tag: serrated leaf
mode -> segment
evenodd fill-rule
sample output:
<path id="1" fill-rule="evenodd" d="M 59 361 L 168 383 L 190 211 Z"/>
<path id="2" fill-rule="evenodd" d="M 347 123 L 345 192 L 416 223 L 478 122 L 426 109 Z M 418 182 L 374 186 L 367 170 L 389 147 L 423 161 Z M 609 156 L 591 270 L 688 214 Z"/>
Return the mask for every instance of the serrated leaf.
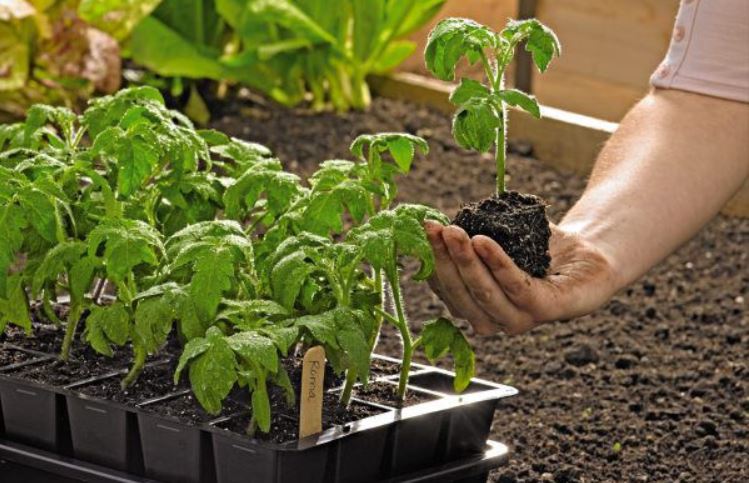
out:
<path id="1" fill-rule="evenodd" d="M 340 348 L 344 351 L 349 362 L 349 367 L 355 369 L 359 380 L 366 384 L 369 376 L 370 358 L 370 347 L 368 342 L 361 330 L 357 327 L 353 325 L 353 320 L 339 320 L 339 327 L 337 335 L 337 341 Z M 349 315 L 341 315 L 347 319 Z"/>
<path id="2" fill-rule="evenodd" d="M 289 349 L 298 341 L 299 335 L 299 329 L 293 326 L 289 327 L 285 327 L 276 325 L 271 325 L 259 329 L 260 332 L 270 338 L 284 357 L 288 356 Z"/>
<path id="3" fill-rule="evenodd" d="M 204 353 L 211 347 L 211 342 L 206 338 L 201 337 L 190 340 L 186 343 L 184 347 L 174 374 L 173 379 L 175 385 L 178 384 L 182 373 L 184 369 L 190 361 Z"/>
<path id="4" fill-rule="evenodd" d="M 540 109 L 537 101 L 535 97 L 516 89 L 509 89 L 501 91 L 497 94 L 503 101 L 512 106 L 515 106 L 520 108 L 537 118 L 541 117 Z"/>
<path id="5" fill-rule="evenodd" d="M 79 241 L 67 241 L 53 246 L 44 256 L 44 257 L 34 273 L 31 287 L 33 295 L 38 295 L 44 285 L 48 282 L 56 282 L 61 275 L 66 274 L 69 269 L 75 264 L 81 260 L 82 255 L 86 253 L 86 243 Z M 75 293 L 80 297 L 82 299 L 82 294 Z"/>
<path id="6" fill-rule="evenodd" d="M 114 355 L 110 344 L 121 346 L 127 342 L 130 332 L 130 315 L 122 304 L 118 302 L 108 306 L 96 306 L 91 309 L 91 313 L 86 320 L 86 327 L 83 336 L 87 343 L 95 350 L 99 353 L 110 357 Z"/>
<path id="7" fill-rule="evenodd" d="M 160 233 L 147 224 L 139 220 L 121 219 L 106 220 L 91 231 L 88 238 L 88 248 L 89 256 L 96 256 L 101 244 L 105 243 L 104 259 L 108 276 L 115 281 L 122 281 L 131 270 L 141 264 L 158 265 L 158 253 L 164 251 Z"/>
<path id="8" fill-rule="evenodd" d="M 237 382 L 236 363 L 234 354 L 228 343 L 219 329 L 213 327 L 207 332 L 206 337 L 209 347 L 191 360 L 189 370 L 189 376 L 193 393 L 206 411 L 211 414 L 217 414 L 221 412 L 223 401 Z"/>
<path id="9" fill-rule="evenodd" d="M 501 126 L 500 117 L 493 103 L 482 99 L 475 99 L 465 103 L 453 118 L 452 129 L 455 139 L 460 146 L 467 149 L 474 149 L 480 152 L 486 152 L 496 143 L 497 131 Z"/>
<path id="10" fill-rule="evenodd" d="M 334 349 L 339 349 L 337 337 L 337 324 L 336 319 L 337 313 L 336 309 L 322 313 L 306 315 L 293 320 L 295 326 L 302 328 L 308 331 L 314 340 Z"/>
<path id="11" fill-rule="evenodd" d="M 447 18 L 438 23 L 429 35 L 425 52 L 426 67 L 434 75 L 443 80 L 450 81 L 454 79 L 456 65 L 461 58 L 465 56 L 474 61 L 478 58 L 478 54 L 485 49 L 495 49 L 498 44 L 497 36 L 491 29 L 472 20 L 461 18 Z"/>
<path id="12" fill-rule="evenodd" d="M 135 320 L 133 339 L 134 343 L 150 354 L 156 352 L 166 341 L 168 334 L 170 333 L 175 316 L 175 308 L 164 298 L 150 298 L 139 301 L 134 314 Z"/>
<path id="13" fill-rule="evenodd" d="M 534 63 L 541 72 L 545 72 L 549 65 L 553 57 L 561 55 L 561 46 L 558 39 L 553 31 L 536 19 L 526 19 L 524 20 L 510 20 L 503 31 L 501 32 L 501 36 L 509 42 L 511 48 L 523 41 L 526 42 L 526 50 L 531 53 Z"/>
<path id="14" fill-rule="evenodd" d="M 226 339 L 229 345 L 233 351 L 251 363 L 260 365 L 272 373 L 277 372 L 279 360 L 278 361 L 277 347 L 271 339 L 253 331 L 247 331 L 234 334 Z"/>
<path id="15" fill-rule="evenodd" d="M 35 188 L 31 188 L 19 192 L 17 195 L 20 205 L 29 213 L 28 219 L 30 223 L 41 237 L 45 240 L 51 243 L 56 243 L 57 223 L 55 217 L 55 206 L 50 196 Z"/>
<path id="16" fill-rule="evenodd" d="M 200 318 L 205 321 L 211 320 L 216 316 L 216 311 L 224 293 L 231 289 L 234 276 L 234 266 L 233 259 L 229 251 L 225 249 L 204 252 L 196 261 L 194 265 L 194 274 L 191 280 L 189 292 L 195 303 L 195 307 Z"/>
<path id="17" fill-rule="evenodd" d="M 31 318 L 29 312 L 28 299 L 24 287 L 23 279 L 20 273 L 6 277 L 5 298 L 0 300 L 0 322 L 4 327 L 6 323 L 11 323 L 25 329 L 26 334 L 31 334 Z"/>
<path id="18" fill-rule="evenodd" d="M 421 336 L 425 354 L 429 360 L 433 364 L 439 359 L 450 353 L 453 359 L 455 373 L 454 386 L 455 391 L 459 393 L 467 388 L 475 372 L 475 356 L 467 340 L 461 331 L 445 318 L 440 318 L 425 323 Z"/>
<path id="19" fill-rule="evenodd" d="M 304 252 L 295 252 L 281 259 L 272 269 L 270 276 L 271 288 L 274 300 L 275 300 L 288 310 L 292 310 L 303 284 L 309 275 L 315 271 L 315 267 L 305 262 L 306 256 Z"/>
<path id="20" fill-rule="evenodd" d="M 462 78 L 460 83 L 452 92 L 449 99 L 451 103 L 461 106 L 475 99 L 485 99 L 489 97 L 491 93 L 488 88 L 478 81 L 468 78 Z"/>

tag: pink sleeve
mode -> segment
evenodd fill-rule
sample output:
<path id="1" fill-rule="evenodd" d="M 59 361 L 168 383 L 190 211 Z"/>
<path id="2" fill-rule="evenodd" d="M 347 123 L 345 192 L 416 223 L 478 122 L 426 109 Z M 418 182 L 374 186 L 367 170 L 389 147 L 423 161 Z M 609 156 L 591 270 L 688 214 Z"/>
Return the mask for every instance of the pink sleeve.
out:
<path id="1" fill-rule="evenodd" d="M 682 0 L 677 16 L 673 34 L 667 56 L 650 78 L 650 82 L 654 87 L 676 89 L 744 102 L 749 102 L 749 0 Z"/>

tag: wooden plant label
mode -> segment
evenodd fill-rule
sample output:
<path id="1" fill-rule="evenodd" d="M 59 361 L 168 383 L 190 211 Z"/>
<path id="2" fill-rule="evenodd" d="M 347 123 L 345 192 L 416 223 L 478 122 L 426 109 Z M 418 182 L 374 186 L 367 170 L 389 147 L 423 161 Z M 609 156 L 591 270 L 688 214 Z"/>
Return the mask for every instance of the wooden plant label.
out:
<path id="1" fill-rule="evenodd" d="M 303 361 L 300 409 L 300 416 L 299 437 L 300 439 L 310 435 L 318 433 L 322 431 L 322 410 L 324 387 L 325 357 L 325 349 L 321 346 L 316 346 L 309 349 L 304 356 Z"/>

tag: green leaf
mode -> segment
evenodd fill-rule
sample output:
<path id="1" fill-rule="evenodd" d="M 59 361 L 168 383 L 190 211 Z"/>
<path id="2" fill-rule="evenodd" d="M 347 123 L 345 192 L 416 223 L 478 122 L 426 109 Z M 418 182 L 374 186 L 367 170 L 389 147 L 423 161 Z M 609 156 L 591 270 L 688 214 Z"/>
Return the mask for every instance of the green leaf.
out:
<path id="1" fill-rule="evenodd" d="M 86 327 L 83 336 L 87 343 L 95 350 L 99 353 L 111 357 L 114 355 L 110 344 L 121 346 L 127 342 L 130 332 L 130 315 L 123 305 L 118 302 L 108 306 L 94 306 L 91 310 L 90 314 L 86 320 Z"/>
<path id="2" fill-rule="evenodd" d="M 500 116 L 492 102 L 480 99 L 475 99 L 466 103 L 455 115 L 453 119 L 452 128 L 456 142 L 462 147 L 468 149 L 474 149 L 480 152 L 486 152 L 494 145 L 497 135 L 497 129 L 501 128 Z"/>
<path id="3" fill-rule="evenodd" d="M 218 327 L 211 327 L 205 336 L 209 346 L 190 361 L 189 376 L 193 393 L 206 411 L 211 414 L 219 414 L 222 408 L 223 401 L 232 389 L 237 380 L 236 363 L 234 353 Z M 176 379 L 179 374 L 175 374 Z"/>
<path id="4" fill-rule="evenodd" d="M 313 314 L 307 315 L 294 319 L 294 325 L 304 329 L 311 335 L 314 340 L 335 350 L 339 348 L 337 336 L 337 312 L 336 309 L 318 314 Z"/>
<path id="5" fill-rule="evenodd" d="M 488 88 L 478 81 L 468 78 L 462 78 L 460 83 L 452 92 L 449 100 L 455 105 L 462 106 L 476 99 L 487 99 L 491 94 Z"/>
<path id="6" fill-rule="evenodd" d="M 514 47 L 523 41 L 526 41 L 526 50 L 531 53 L 534 63 L 541 72 L 545 72 L 554 56 L 561 56 L 561 46 L 555 33 L 535 18 L 534 19 L 518 20 L 509 20 L 501 35 L 509 44 L 509 48 L 514 49 Z"/>
<path id="7" fill-rule="evenodd" d="M 297 327 L 285 327 L 277 325 L 271 325 L 271 326 L 260 328 L 259 332 L 268 337 L 273 341 L 278 349 L 284 357 L 288 356 L 288 351 L 299 340 L 299 331 Z"/>
<path id="8" fill-rule="evenodd" d="M 231 289 L 235 272 L 233 258 L 228 250 L 224 249 L 204 252 L 196 261 L 194 267 L 194 274 L 190 283 L 190 294 L 194 301 L 199 317 L 205 321 L 210 321 L 215 317 L 218 306 L 224 293 Z"/>
<path id="9" fill-rule="evenodd" d="M 277 348 L 273 341 L 269 338 L 256 332 L 250 331 L 245 331 L 232 335 L 226 339 L 232 350 L 249 362 L 260 365 L 273 374 L 277 371 L 279 362 Z"/>
<path id="10" fill-rule="evenodd" d="M 459 393 L 466 389 L 475 373 L 475 356 L 467 340 L 461 331 L 445 318 L 440 318 L 425 323 L 421 336 L 425 354 L 432 364 L 449 353 L 452 355 L 456 375 L 454 381 L 454 390 Z"/>
<path id="11" fill-rule="evenodd" d="M 275 374 L 271 374 L 270 377 L 273 383 L 277 386 L 283 389 L 287 405 L 290 408 L 294 407 L 296 398 L 295 391 L 287 372 L 283 365 L 279 365 L 279 371 Z"/>
<path id="12" fill-rule="evenodd" d="M 223 199 L 227 218 L 240 220 L 244 214 L 253 210 L 261 195 L 265 193 L 267 200 L 267 206 L 271 214 L 279 214 L 285 211 L 300 191 L 299 179 L 296 175 L 283 171 L 278 160 L 249 167 L 245 173 L 226 189 Z"/>
<path id="13" fill-rule="evenodd" d="M 423 228 L 424 221 L 428 219 L 447 223 L 447 217 L 435 210 L 424 206 L 403 204 L 392 210 L 383 211 L 374 216 L 365 224 L 350 231 L 346 240 L 360 247 L 363 252 L 365 260 L 371 264 L 375 269 L 383 269 L 392 283 L 397 275 L 396 256 L 405 255 L 414 257 L 421 262 L 421 267 L 413 279 L 420 280 L 428 278 L 432 273 L 434 266 L 434 260 L 432 250 Z"/>
<path id="14" fill-rule="evenodd" d="M 308 276 L 314 272 L 315 268 L 306 262 L 306 254 L 302 252 L 295 252 L 283 258 L 273 267 L 270 275 L 271 289 L 275 300 L 288 310 L 292 310 L 301 289 Z"/>
<path id="15" fill-rule="evenodd" d="M 191 339 L 186 343 L 183 350 L 173 377 L 174 385 L 178 384 L 182 373 L 184 369 L 190 361 L 206 352 L 211 346 L 209 339 L 202 337 Z"/>
<path id="16" fill-rule="evenodd" d="M 24 328 L 27 334 L 31 334 L 31 318 L 29 312 L 28 300 L 24 287 L 23 279 L 21 274 L 15 274 L 7 277 L 5 292 L 5 298 L 0 300 L 0 325 L 4 327 L 8 323 L 12 323 L 22 328 Z"/>
<path id="17" fill-rule="evenodd" d="M 498 95 L 503 101 L 512 106 L 515 106 L 520 108 L 537 118 L 541 117 L 540 109 L 537 101 L 535 97 L 516 89 L 501 90 Z"/>
<path id="18" fill-rule="evenodd" d="M 409 134 L 403 133 L 379 133 L 371 135 L 359 135 L 352 143 L 350 149 L 353 154 L 363 159 L 373 152 L 380 153 L 389 151 L 398 166 L 402 172 L 409 172 L 416 148 L 424 155 L 428 154 L 429 150 L 429 145 L 423 138 Z"/>
<path id="19" fill-rule="evenodd" d="M 170 77 L 205 78 L 220 80 L 230 76 L 230 72 L 219 60 L 221 52 L 202 48 L 184 37 L 170 26 L 152 16 L 143 19 L 133 30 L 130 41 L 130 48 L 133 60 L 160 75 Z"/>
<path id="20" fill-rule="evenodd" d="M 372 68 L 372 72 L 380 74 L 391 71 L 407 59 L 416 49 L 416 43 L 408 40 L 401 40 L 390 42 L 377 59 Z"/>
<path id="21" fill-rule="evenodd" d="M 347 318 L 343 320 L 339 320 L 339 327 L 337 337 L 337 341 L 349 361 L 349 367 L 355 369 L 358 377 L 365 385 L 368 380 L 371 354 L 369 344 L 362 331 L 352 324 L 352 320 L 345 316 Z"/>
<path id="22" fill-rule="evenodd" d="M 425 52 L 426 67 L 434 75 L 440 79 L 448 81 L 453 81 L 455 74 L 455 68 L 459 60 L 465 56 L 472 63 L 476 61 L 485 49 L 495 49 L 498 45 L 497 35 L 491 29 L 472 20 L 460 18 L 448 18 L 438 23 L 429 35 Z"/>
<path id="23" fill-rule="evenodd" d="M 141 20 L 150 14 L 162 0 L 81 0 L 78 6 L 78 15 L 89 24 L 108 33 L 118 40 L 124 40 Z"/>
<path id="24" fill-rule="evenodd" d="M 67 241 L 56 245 L 46 252 L 41 262 L 35 271 L 32 282 L 32 294 L 38 295 L 45 284 L 49 282 L 57 282 L 60 276 L 66 274 L 69 269 L 75 264 L 80 261 L 82 256 L 86 253 L 86 243 L 79 241 Z M 76 293 L 80 300 L 83 294 Z"/>
<path id="25" fill-rule="evenodd" d="M 57 240 L 56 236 L 57 232 L 57 222 L 55 216 L 56 209 L 51 197 L 40 190 L 34 188 L 31 188 L 20 191 L 17 195 L 20 204 L 29 215 L 27 218 L 38 234 L 45 240 L 54 244 Z"/>
<path id="26" fill-rule="evenodd" d="M 71 267 L 69 273 L 69 288 L 71 299 L 74 302 L 83 300 L 86 293 L 88 292 L 92 282 L 95 270 L 101 266 L 100 260 L 94 257 L 86 256 L 74 262 Z"/>
<path id="27" fill-rule="evenodd" d="M 170 333 L 175 316 L 175 308 L 164 298 L 151 298 L 139 301 L 135 311 L 135 321 L 133 337 L 133 341 L 135 345 L 142 347 L 144 351 L 150 354 L 155 353 L 166 341 L 168 334 Z"/>
<path id="28" fill-rule="evenodd" d="M 327 190 L 320 189 L 317 185 L 308 196 L 309 201 L 303 215 L 302 229 L 308 232 L 324 236 L 334 233 L 341 233 L 343 229 L 343 222 L 342 218 L 347 208 L 355 222 L 360 223 L 369 210 L 370 196 L 363 184 L 353 180 L 345 180 Z"/>
<path id="29" fill-rule="evenodd" d="M 95 257 L 102 243 L 105 243 L 104 258 L 108 276 L 115 282 L 123 281 L 127 274 L 140 264 L 158 265 L 158 258 L 157 253 L 164 251 L 160 233 L 147 224 L 139 220 L 119 219 L 107 219 L 92 230 L 88 238 L 88 250 L 89 256 Z"/>

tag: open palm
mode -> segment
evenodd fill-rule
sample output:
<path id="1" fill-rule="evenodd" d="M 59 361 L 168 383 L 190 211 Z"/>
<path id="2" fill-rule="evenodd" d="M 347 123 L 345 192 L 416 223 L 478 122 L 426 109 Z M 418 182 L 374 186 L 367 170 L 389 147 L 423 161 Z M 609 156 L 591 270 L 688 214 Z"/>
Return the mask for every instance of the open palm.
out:
<path id="1" fill-rule="evenodd" d="M 542 323 L 579 316 L 594 310 L 610 297 L 614 286 L 611 264 L 600 250 L 574 233 L 567 232 L 553 225 L 550 243 L 551 266 L 545 278 L 533 278 L 517 266 L 497 243 L 481 234 L 471 239 L 460 227 L 429 224 L 425 227 L 436 258 L 437 269 L 430 282 L 433 289 L 446 304 L 453 316 L 468 319 L 478 334 L 489 335 L 501 330 L 509 334 L 523 333 Z"/>

